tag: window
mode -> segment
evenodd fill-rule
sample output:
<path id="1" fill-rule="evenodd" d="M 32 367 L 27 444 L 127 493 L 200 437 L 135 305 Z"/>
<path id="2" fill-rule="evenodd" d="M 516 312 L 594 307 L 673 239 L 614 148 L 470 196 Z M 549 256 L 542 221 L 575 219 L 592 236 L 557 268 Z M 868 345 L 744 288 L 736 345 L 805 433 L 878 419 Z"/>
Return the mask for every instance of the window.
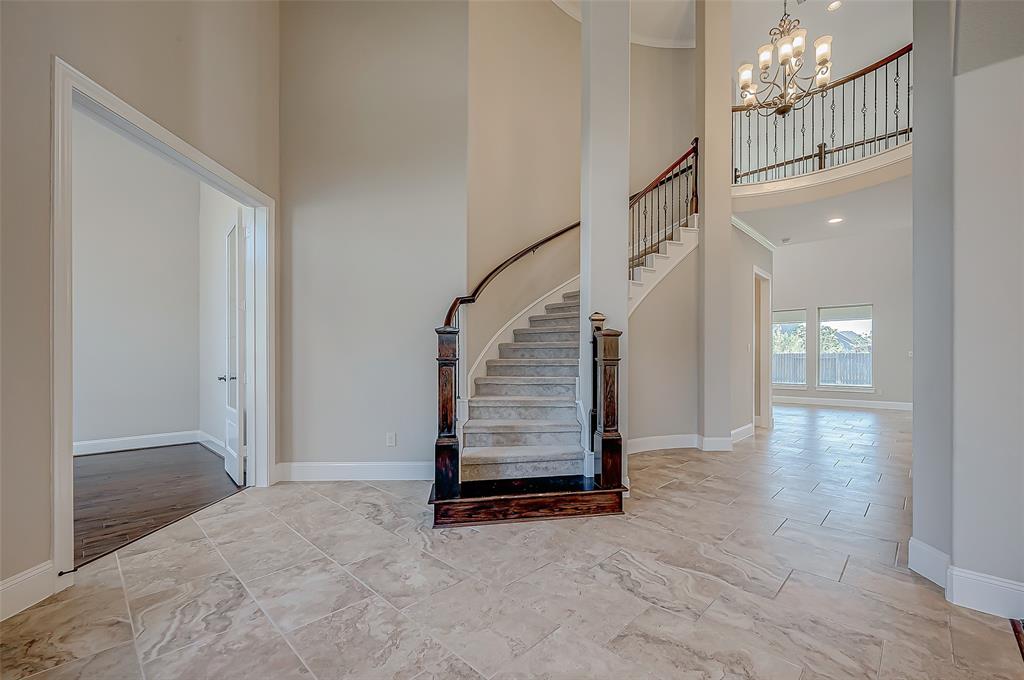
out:
<path id="1" fill-rule="evenodd" d="M 872 305 L 829 307 L 819 308 L 819 368 L 818 383 L 822 386 L 857 387 L 869 387 L 873 386 L 872 375 Z"/>
<path id="2" fill-rule="evenodd" d="M 779 385 L 806 385 L 806 310 L 774 311 L 772 315 L 772 383 Z"/>

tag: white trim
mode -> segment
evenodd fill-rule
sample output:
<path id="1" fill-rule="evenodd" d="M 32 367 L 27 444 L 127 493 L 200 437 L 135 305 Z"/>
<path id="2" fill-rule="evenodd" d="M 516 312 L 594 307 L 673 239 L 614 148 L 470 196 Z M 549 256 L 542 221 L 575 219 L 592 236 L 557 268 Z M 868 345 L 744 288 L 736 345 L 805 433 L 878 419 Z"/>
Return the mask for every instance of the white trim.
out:
<path id="1" fill-rule="evenodd" d="M 888 410 L 913 411 L 913 402 L 908 402 L 852 399 L 844 399 L 809 397 L 800 397 L 780 395 L 773 396 L 773 403 L 846 407 Z"/>
<path id="2" fill-rule="evenodd" d="M 198 430 L 183 431 L 92 440 L 84 440 L 73 443 L 73 456 L 88 455 L 177 445 L 201 442 L 209 436 Z"/>
<path id="3" fill-rule="evenodd" d="M 286 462 L 277 464 L 275 478 L 279 481 L 328 481 L 351 480 L 434 480 L 434 461 L 411 461 L 405 462 L 375 461 L 373 462 Z"/>
<path id="4" fill-rule="evenodd" d="M 1005 618 L 1017 619 L 1024 618 L 1024 583 L 956 567 L 950 566 L 947 573 L 946 586 L 946 599 L 951 603 Z"/>
<path id="5" fill-rule="evenodd" d="M 818 384 L 814 389 L 817 391 L 843 393 L 849 393 L 872 394 L 876 393 L 876 388 L 872 386 L 854 386 L 826 385 Z"/>
<path id="6" fill-rule="evenodd" d="M 693 434 L 684 434 L 680 435 L 671 435 L 644 437 L 628 440 L 626 448 L 628 455 L 642 452 L 665 449 L 690 448 L 698 448 L 697 435 Z"/>
<path id="7" fill-rule="evenodd" d="M 731 215 L 731 224 L 746 234 L 761 245 L 770 251 L 774 252 L 777 248 L 770 240 L 759 232 L 752 226 L 748 223 L 735 215 Z M 770 278 L 769 274 L 766 278 Z"/>
<path id="8" fill-rule="evenodd" d="M 769 417 L 761 416 L 755 416 L 754 425 L 756 427 L 771 427 L 771 420 Z"/>
<path id="9" fill-rule="evenodd" d="M 276 430 L 276 349 L 275 200 L 134 108 L 59 58 L 53 57 L 51 231 L 51 345 L 52 537 L 51 555 L 55 572 L 73 570 L 73 435 L 71 241 L 72 160 L 71 155 L 72 110 L 76 106 L 118 128 L 123 133 L 193 173 L 242 204 L 255 208 L 255 244 L 254 302 L 250 307 L 256 329 L 254 371 L 246 377 L 254 384 L 252 453 L 254 458 L 256 486 L 272 483 Z M 54 578 L 55 590 L 72 585 L 71 575 Z"/>
<path id="10" fill-rule="evenodd" d="M 770 181 L 731 185 L 731 195 L 734 201 L 784 194 L 826 186 L 871 173 L 878 173 L 877 181 L 850 188 L 850 191 L 862 188 L 910 174 L 911 168 L 913 142 L 901 144 L 885 151 L 823 170 L 816 171 L 797 176 Z M 741 212 L 770 207 L 741 204 Z M 889 172 L 881 173 L 888 168 Z M 825 194 L 818 197 L 825 198 Z"/>
<path id="11" fill-rule="evenodd" d="M 950 563 L 950 556 L 944 552 L 912 536 L 909 540 L 908 557 L 908 568 L 945 589 L 947 585 L 947 573 Z"/>
<path id="12" fill-rule="evenodd" d="M 810 388 L 806 384 L 800 385 L 796 384 L 776 383 L 773 382 L 772 385 L 773 389 L 786 390 L 795 390 L 806 391 Z"/>
<path id="13" fill-rule="evenodd" d="M 497 347 L 503 337 L 511 339 L 515 326 L 524 316 L 528 316 L 538 308 L 546 304 L 552 304 L 548 300 L 553 298 L 561 300 L 557 297 L 559 293 L 564 292 L 566 288 L 579 281 L 580 275 L 578 274 L 545 293 L 539 297 L 506 322 L 491 338 L 474 361 L 467 375 L 465 388 L 461 393 L 466 394 L 471 394 L 478 371 L 485 360 L 491 358 L 497 358 L 498 352 Z M 459 333 L 460 337 L 465 334 Z"/>
<path id="14" fill-rule="evenodd" d="M 0 581 L 0 620 L 4 620 L 22 611 L 46 598 L 55 592 L 55 574 L 52 561 L 48 561 L 40 564 Z"/>
<path id="15" fill-rule="evenodd" d="M 731 438 L 734 443 L 753 436 L 755 427 L 754 423 L 749 423 L 733 430 L 732 429 Z"/>
<path id="16" fill-rule="evenodd" d="M 666 449 L 693 448 L 705 451 L 732 451 L 733 438 L 729 437 L 703 437 L 697 434 L 678 434 L 676 435 L 667 435 L 644 437 L 627 440 L 626 447 L 627 455 L 649 451 Z"/>
<path id="17" fill-rule="evenodd" d="M 698 448 L 704 451 L 732 451 L 732 437 L 708 437 L 697 435 L 698 439 Z"/>

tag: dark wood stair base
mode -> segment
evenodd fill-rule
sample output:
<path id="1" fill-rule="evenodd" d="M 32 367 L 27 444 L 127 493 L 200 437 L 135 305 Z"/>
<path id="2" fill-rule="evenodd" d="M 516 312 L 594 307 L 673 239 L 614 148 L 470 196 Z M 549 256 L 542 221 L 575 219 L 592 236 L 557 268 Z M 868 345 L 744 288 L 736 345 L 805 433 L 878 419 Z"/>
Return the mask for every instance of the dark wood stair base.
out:
<path id="1" fill-rule="evenodd" d="M 462 482 L 459 497 L 437 501 L 433 485 L 428 503 L 434 507 L 434 527 L 458 526 L 577 517 L 623 514 L 622 494 L 628 490 L 622 486 L 605 489 L 600 487 L 600 476 L 593 478 L 582 476 L 549 477 Z"/>

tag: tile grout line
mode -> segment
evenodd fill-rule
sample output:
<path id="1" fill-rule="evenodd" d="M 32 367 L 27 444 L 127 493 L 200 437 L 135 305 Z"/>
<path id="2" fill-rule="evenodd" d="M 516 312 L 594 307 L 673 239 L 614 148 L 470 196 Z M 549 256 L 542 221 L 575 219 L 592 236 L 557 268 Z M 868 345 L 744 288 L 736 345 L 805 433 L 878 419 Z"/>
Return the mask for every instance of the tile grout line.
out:
<path id="1" fill-rule="evenodd" d="M 311 676 L 315 680 L 317 676 L 294 647 L 288 638 L 269 614 L 257 598 L 251 592 L 246 584 L 239 576 L 232 565 L 228 562 L 221 552 L 219 547 L 214 539 L 210 538 L 205 529 L 201 525 L 200 528 L 231 572 L 234 577 L 239 583 L 253 602 L 260 610 L 270 624 Z M 312 546 L 316 549 L 319 550 L 316 546 Z"/>
<path id="2" fill-rule="evenodd" d="M 128 596 L 127 589 L 118 553 L 115 550 L 114 555 L 115 563 L 117 567 L 119 579 L 121 581 L 122 593 L 124 598 L 130 626 L 132 634 L 132 646 L 139 664 L 139 669 L 142 680 L 145 680 L 145 671 L 140 652 L 136 643 L 137 637 L 137 632 L 135 628 L 134 617 L 132 614 L 132 610 Z"/>
<path id="3" fill-rule="evenodd" d="M 375 597 L 381 601 L 381 602 L 395 611 L 399 615 L 416 627 L 416 629 L 424 635 L 429 639 L 432 640 L 438 644 L 447 652 L 451 655 L 456 657 L 468 666 L 476 671 L 475 667 L 470 664 L 464 659 L 453 651 L 446 645 L 442 641 L 437 639 L 426 631 L 423 628 L 417 621 L 406 614 L 401 610 L 396 607 L 385 597 L 380 593 L 349 570 L 345 564 L 342 564 L 335 559 L 324 551 L 321 550 L 293 527 L 284 520 L 280 520 L 294 533 L 302 540 L 308 543 L 316 549 L 321 552 L 324 557 L 336 565 L 357 582 L 369 591 L 373 597 Z M 368 598 L 364 598 L 364 599 L 346 606 L 306 623 L 290 632 L 294 632 L 302 628 L 304 628 L 315 623 L 323 620 L 343 610 L 360 603 L 365 602 Z M 288 639 L 286 634 L 285 634 L 278 628 L 276 624 L 264 610 L 264 613 L 271 621 L 280 634 L 284 637 L 289 646 L 303 664 L 308 670 L 308 666 L 305 661 Z M 316 494 L 321 496 L 327 500 L 358 516 L 358 514 L 351 510 L 332 500 L 321 494 L 314 489 L 308 489 Z M 439 591 L 437 591 L 438 593 L 460 584 L 466 579 L 463 580 Z M 463 572 L 442 561 L 442 562 L 454 570 L 458 571 L 461 575 Z M 397 537 L 407 541 L 405 542 L 413 548 L 419 549 L 412 545 L 403 537 L 399 536 Z M 250 594 L 250 596 L 256 601 L 257 605 L 262 607 L 257 599 Z M 364 521 L 370 521 L 360 516 L 358 517 Z M 370 555 L 363 559 L 368 559 L 374 555 Z M 359 560 L 349 564 L 353 564 L 364 560 Z M 432 596 L 437 593 L 432 593 L 426 597 Z M 429 555 L 430 554 L 425 551 L 419 551 Z M 473 575 L 466 574 L 469 579 Z M 413 603 L 408 606 L 410 606 L 417 603 Z M 244 581 L 242 586 L 245 587 Z M 313 673 L 314 678 L 317 677 Z M 378 524 L 373 526 L 379 526 Z M 378 527 L 382 529 L 384 527 Z M 248 588 L 246 588 L 246 589 L 248 593 Z M 278 515 L 273 515 L 276 517 Z M 310 671 L 312 675 L 312 671 L 310 670 Z M 418 672 L 417 676 L 420 674 Z M 241 579 L 238 580 L 241 582 Z M 373 524 L 372 522 L 369 523 Z"/>

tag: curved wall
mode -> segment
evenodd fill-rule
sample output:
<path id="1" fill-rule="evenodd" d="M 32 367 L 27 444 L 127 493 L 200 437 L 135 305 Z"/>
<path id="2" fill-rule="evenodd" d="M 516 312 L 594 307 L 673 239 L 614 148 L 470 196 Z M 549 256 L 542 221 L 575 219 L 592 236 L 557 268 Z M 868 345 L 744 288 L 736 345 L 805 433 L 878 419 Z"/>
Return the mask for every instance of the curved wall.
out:
<path id="1" fill-rule="evenodd" d="M 912 171 L 912 142 L 869 157 L 831 168 L 791 178 L 750 184 L 732 186 L 732 200 L 733 213 L 740 213 L 812 202 L 860 190 L 902 177 L 909 176 Z"/>
<path id="2" fill-rule="evenodd" d="M 469 4 L 469 66 L 467 290 L 475 286 L 489 270 L 517 251 L 580 218 L 581 64 L 580 24 L 550 2 L 513 2 Z M 634 45 L 631 49 L 631 191 L 639 190 L 686 150 L 693 135 L 693 50 L 656 48 Z M 503 324 L 540 296 L 579 273 L 578 232 L 565 235 L 503 273 L 469 309 L 464 321 L 466 362 L 472 363 Z"/>

